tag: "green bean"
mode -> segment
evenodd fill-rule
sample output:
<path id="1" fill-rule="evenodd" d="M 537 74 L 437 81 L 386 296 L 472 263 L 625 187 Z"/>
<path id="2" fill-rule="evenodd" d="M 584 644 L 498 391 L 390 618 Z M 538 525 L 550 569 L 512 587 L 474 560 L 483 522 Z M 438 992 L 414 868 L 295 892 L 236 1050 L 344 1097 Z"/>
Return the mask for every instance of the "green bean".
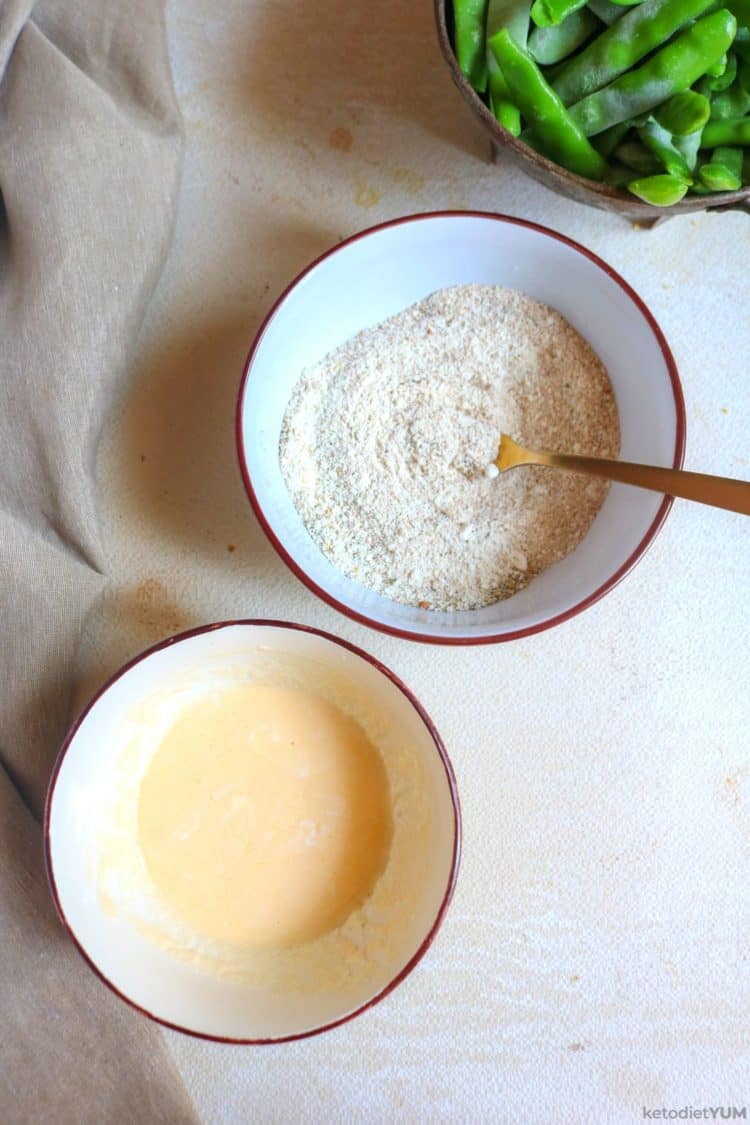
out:
<path id="1" fill-rule="evenodd" d="M 514 102 L 519 108 L 550 158 L 577 174 L 594 179 L 602 179 L 606 172 L 606 163 L 571 119 L 562 102 L 546 82 L 531 56 L 515 42 L 507 30 L 503 29 L 489 39 L 489 45 L 503 72 Z"/>
<path id="2" fill-rule="evenodd" d="M 717 79 L 722 77 L 726 70 L 729 56 L 725 53 L 713 64 L 706 68 L 705 74 L 710 79 Z M 709 81 L 709 88 L 713 89 L 713 83 Z"/>
<path id="3" fill-rule="evenodd" d="M 643 176 L 648 176 L 664 172 L 663 166 L 657 158 L 638 140 L 625 140 L 614 151 L 614 157 L 622 164 Z M 632 175 L 628 178 L 632 179 Z"/>
<path id="4" fill-rule="evenodd" d="M 696 22 L 649 58 L 642 66 L 626 73 L 606 87 L 584 98 L 570 108 L 570 116 L 588 137 L 618 122 L 651 110 L 676 93 L 686 89 L 704 73 L 707 65 L 721 55 L 732 42 L 736 29 L 736 20 L 727 9 L 722 9 Z M 640 12 L 645 5 L 641 5 L 633 14 Z"/>
<path id="5" fill-rule="evenodd" d="M 529 23 L 530 0 L 489 0 L 489 5 L 487 10 L 486 35 L 487 40 L 501 28 L 506 27 L 516 41 L 525 47 L 527 39 Z M 505 79 L 499 66 L 490 49 L 486 46 L 486 60 L 487 64 L 490 108 L 501 125 L 517 137 L 521 131 L 521 123 L 520 112 L 511 99 Z"/>
<path id="6" fill-rule="evenodd" d="M 658 206 L 669 206 L 680 201 L 686 194 L 689 186 L 685 182 L 667 174 L 646 177 L 638 180 L 630 181 L 627 185 L 629 191 L 645 202 Z"/>
<path id="7" fill-rule="evenodd" d="M 572 13 L 585 6 L 587 0 L 534 0 L 531 10 L 531 18 L 537 27 L 550 27 L 558 25 Z"/>
<path id="8" fill-rule="evenodd" d="M 487 14 L 488 0 L 454 0 L 455 47 L 457 60 L 461 70 L 475 90 L 482 93 L 485 89 L 487 82 L 486 50 L 485 45 L 485 29 Z"/>
<path id="9" fill-rule="evenodd" d="M 631 126 L 630 122 L 622 122 L 606 130 L 593 139 L 592 143 L 597 150 L 602 156 L 606 157 L 610 156 L 624 139 Z"/>
<path id="10" fill-rule="evenodd" d="M 687 135 L 703 128 L 711 114 L 711 103 L 707 97 L 693 90 L 689 90 L 676 94 L 654 110 L 653 116 L 660 125 L 673 135 Z"/>
<path id="11" fill-rule="evenodd" d="M 644 146 L 655 155 L 666 172 L 689 183 L 691 182 L 690 170 L 684 158 L 678 149 L 673 144 L 672 135 L 652 118 L 638 132 L 639 137 Z"/>
<path id="12" fill-rule="evenodd" d="M 652 51 L 660 47 L 691 20 L 702 15 L 714 4 L 716 0 L 645 0 L 642 4 L 632 9 L 573 58 L 555 79 L 553 86 L 566 105 L 574 104 L 592 92 L 612 82 Z"/>
<path id="13" fill-rule="evenodd" d="M 553 65 L 565 59 L 592 36 L 601 27 L 601 23 L 586 6 L 569 15 L 563 22 L 556 26 L 547 28 L 536 27 L 532 30 L 528 40 L 528 49 L 537 63 L 541 65 Z"/>
<path id="14" fill-rule="evenodd" d="M 565 64 L 566 60 L 561 61 L 563 62 L 550 66 L 544 66 L 544 72 L 545 78 L 550 85 L 557 74 Z"/>
<path id="15" fill-rule="evenodd" d="M 711 119 L 737 118 L 742 117 L 750 111 L 750 65 L 741 57 L 738 61 L 738 71 L 734 82 L 729 89 L 713 95 L 711 102 Z"/>
<path id="16" fill-rule="evenodd" d="M 711 191 L 737 191 L 741 186 L 741 176 L 734 173 L 723 164 L 716 162 L 712 160 L 698 167 L 696 174 L 699 186 Z"/>
<path id="17" fill-rule="evenodd" d="M 750 117 L 710 120 L 704 129 L 701 142 L 701 148 L 711 148 L 728 146 L 733 147 L 740 146 L 744 147 L 750 145 Z"/>
<path id="18" fill-rule="evenodd" d="M 709 86 L 713 92 L 722 92 L 731 86 L 735 79 L 738 65 L 736 56 L 732 51 L 726 56 L 727 60 L 724 70 L 721 75 L 712 77 Z"/>
<path id="19" fill-rule="evenodd" d="M 508 99 L 509 95 L 496 103 L 491 90 L 487 92 L 489 109 L 501 125 L 514 136 L 519 136 L 522 128 L 520 110 Z"/>
<path id="20" fill-rule="evenodd" d="M 691 173 L 696 168 L 703 130 L 698 128 L 694 133 L 682 136 L 677 135 L 673 137 L 673 143 L 684 159 Z"/>
<path id="21" fill-rule="evenodd" d="M 711 101 L 711 120 L 743 117 L 750 109 L 750 95 L 736 79 L 734 84 L 728 90 L 716 95 Z"/>
<path id="22" fill-rule="evenodd" d="M 744 153 L 741 148 L 725 147 L 719 146 L 714 151 L 711 158 L 712 161 L 722 165 L 728 169 L 741 181 L 743 164 Z"/>
<path id="23" fill-rule="evenodd" d="M 507 101 L 503 101 L 501 105 L 495 109 L 495 114 L 500 124 L 515 136 L 519 135 L 522 127 L 520 110 L 511 102 Z"/>
<path id="24" fill-rule="evenodd" d="M 704 74 L 693 84 L 693 90 L 711 101 L 713 97 L 713 92 L 710 86 L 710 77 Z"/>
<path id="25" fill-rule="evenodd" d="M 621 18 L 622 14 L 621 8 L 610 0 L 588 0 L 588 8 L 605 24 L 609 26 Z"/>
<path id="26" fill-rule="evenodd" d="M 743 156 L 742 177 L 743 185 L 750 184 L 750 150 L 744 150 Z"/>
<path id="27" fill-rule="evenodd" d="M 527 44 L 529 29 L 529 20 L 531 0 L 489 0 L 489 5 L 487 10 L 486 31 L 487 41 L 502 28 L 507 29 L 516 43 L 525 48 Z M 488 60 L 495 61 L 491 50 L 487 47 Z"/>

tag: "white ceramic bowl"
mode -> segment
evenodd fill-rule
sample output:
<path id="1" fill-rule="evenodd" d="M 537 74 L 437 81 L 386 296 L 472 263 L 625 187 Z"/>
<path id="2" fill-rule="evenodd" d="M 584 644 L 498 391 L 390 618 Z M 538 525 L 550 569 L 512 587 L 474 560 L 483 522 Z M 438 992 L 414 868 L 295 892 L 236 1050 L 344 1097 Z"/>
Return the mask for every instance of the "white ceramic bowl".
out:
<path id="1" fill-rule="evenodd" d="M 236 433 L 240 464 L 248 495 L 261 525 L 283 560 L 310 589 L 349 617 L 395 635 L 426 642 L 459 644 L 505 641 L 548 628 L 587 608 L 616 585 L 646 551 L 669 511 L 672 498 L 614 484 L 589 533 L 573 553 L 541 575 L 512 598 L 479 610 L 447 613 L 402 606 L 360 586 L 336 570 L 311 539 L 293 505 L 280 470 L 278 450 L 284 411 L 300 372 L 365 327 L 372 326 L 440 288 L 465 283 L 498 284 L 521 291 L 557 309 L 589 341 L 609 371 L 621 417 L 621 459 L 680 468 L 685 450 L 685 409 L 676 365 L 661 331 L 641 299 L 613 269 L 582 246 L 553 231 L 525 221 L 495 214 L 455 212 L 411 216 L 375 227 L 341 243 L 308 267 L 277 300 L 257 336 L 247 359 L 237 404 Z"/>
<path id="2" fill-rule="evenodd" d="M 170 1027 L 202 1037 L 237 1043 L 279 1042 L 321 1032 L 355 1016 L 387 995 L 412 969 L 430 945 L 445 914 L 456 881 L 460 851 L 460 807 L 452 768 L 438 733 L 418 701 L 388 669 L 354 646 L 317 630 L 281 622 L 245 621 L 214 624 L 168 639 L 132 661 L 113 677 L 74 724 L 59 754 L 48 793 L 45 815 L 45 846 L 49 882 L 58 913 L 88 965 L 120 997 L 145 1014 Z M 388 941 L 371 968 L 361 969 L 357 960 L 335 988 L 307 978 L 305 961 L 297 975 L 306 981 L 304 993 L 215 973 L 168 954 L 102 898 L 94 873 L 97 810 L 107 807 L 122 770 L 122 730 L 134 721 L 143 723 L 143 702 L 161 688 L 174 693 L 175 685 L 218 674 L 229 665 L 250 667 L 257 659 L 290 660 L 351 690 L 353 698 L 366 699 L 383 730 L 395 731 L 399 756 L 408 753 L 411 785 L 419 790 L 421 858 L 403 868 L 411 873 L 398 897 L 408 905 L 389 922 Z"/>

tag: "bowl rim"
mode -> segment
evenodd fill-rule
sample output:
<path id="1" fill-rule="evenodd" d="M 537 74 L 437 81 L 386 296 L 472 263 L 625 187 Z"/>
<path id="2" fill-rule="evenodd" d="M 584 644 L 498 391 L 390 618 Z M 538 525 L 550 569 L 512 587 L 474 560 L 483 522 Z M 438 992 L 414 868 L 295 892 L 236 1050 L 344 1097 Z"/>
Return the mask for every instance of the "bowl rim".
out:
<path id="1" fill-rule="evenodd" d="M 454 769 L 441 735 L 427 711 L 416 696 L 397 674 L 375 657 L 355 644 L 324 630 L 300 623 L 273 619 L 252 618 L 223 620 L 199 626 L 166 638 L 139 653 L 115 671 L 96 692 L 72 723 L 62 743 L 53 767 L 47 791 L 43 819 L 43 842 L 45 869 L 52 899 L 58 916 L 79 954 L 100 981 L 129 1006 L 159 1025 L 201 1040 L 232 1045 L 259 1046 L 278 1044 L 309 1038 L 331 1030 L 359 1016 L 385 999 L 416 967 L 432 944 L 444 920 L 456 886 L 460 866 L 463 836 L 461 803 Z M 371 665 L 394 685 L 414 708 L 427 730 L 444 770 L 450 797 L 453 816 L 453 844 L 448 881 L 435 918 L 416 951 L 394 977 L 375 995 L 353 1010 L 336 1019 L 305 1031 L 283 1036 L 263 1038 L 245 1038 L 217 1035 L 200 1031 L 169 1021 L 137 1003 L 112 982 L 83 947 L 66 915 L 55 880 L 50 837 L 50 824 L 56 786 L 62 766 L 80 728 L 90 711 L 112 686 L 134 667 L 160 651 L 197 636 L 234 626 L 279 628 L 310 634 L 341 647 Z"/>
<path id="2" fill-rule="evenodd" d="M 679 470 L 683 465 L 686 441 L 686 411 L 683 391 L 676 363 L 666 339 L 656 320 L 643 300 L 614 268 L 592 251 L 564 234 L 532 221 L 500 213 L 475 210 L 442 210 L 411 214 L 382 222 L 354 234 L 322 253 L 299 272 L 274 301 L 259 327 L 246 358 L 237 396 L 235 414 L 235 442 L 242 480 L 253 511 L 267 538 L 283 562 L 310 591 L 334 609 L 358 623 L 395 637 L 426 644 L 462 646 L 503 643 L 531 636 L 568 621 L 593 605 L 617 586 L 645 554 L 665 521 L 673 503 L 673 497 L 666 494 L 651 524 L 637 546 L 608 579 L 574 606 L 533 625 L 487 636 L 456 637 L 427 634 L 386 624 L 346 605 L 314 581 L 289 553 L 277 536 L 257 497 L 246 460 L 243 430 L 243 404 L 254 361 L 269 326 L 281 305 L 302 280 L 326 260 L 356 242 L 392 227 L 436 219 L 475 218 L 521 226 L 559 241 L 581 254 L 615 281 L 643 315 L 661 351 L 668 371 L 674 399 L 676 418 L 674 454 L 671 467 Z"/>

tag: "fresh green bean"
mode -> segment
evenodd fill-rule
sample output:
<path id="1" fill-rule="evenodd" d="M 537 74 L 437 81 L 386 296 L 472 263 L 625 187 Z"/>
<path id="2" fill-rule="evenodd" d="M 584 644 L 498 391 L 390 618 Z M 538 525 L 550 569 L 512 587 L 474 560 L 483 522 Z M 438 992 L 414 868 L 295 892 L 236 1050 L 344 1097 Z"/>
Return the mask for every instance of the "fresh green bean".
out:
<path id="1" fill-rule="evenodd" d="M 684 159 L 691 174 L 696 166 L 700 147 L 703 129 L 698 129 L 694 133 L 682 136 L 677 135 L 673 137 L 673 143 Z"/>
<path id="2" fill-rule="evenodd" d="M 641 176 L 648 176 L 664 172 L 663 166 L 653 153 L 646 149 L 640 141 L 629 139 L 621 143 L 614 151 L 614 158 Z M 632 175 L 628 178 L 632 179 Z"/>
<path id="3" fill-rule="evenodd" d="M 559 25 L 572 13 L 585 6 L 587 0 L 534 0 L 531 10 L 531 18 L 537 27 L 550 27 Z"/>
<path id="4" fill-rule="evenodd" d="M 697 92 L 711 100 L 713 93 L 710 84 L 711 79 L 708 74 L 704 74 L 693 84 L 693 89 Z"/>
<path id="5" fill-rule="evenodd" d="M 654 117 L 658 123 L 672 135 L 687 135 L 703 128 L 711 115 L 711 103 L 707 97 L 693 90 L 688 90 L 676 94 L 654 110 Z"/>
<path id="6" fill-rule="evenodd" d="M 738 71 L 734 82 L 728 90 L 713 95 L 711 102 L 711 119 L 740 118 L 750 111 L 750 65 L 741 57 L 738 61 Z"/>
<path id="7" fill-rule="evenodd" d="M 532 30 L 528 40 L 528 50 L 539 65 L 553 65 L 566 58 L 591 37 L 601 26 L 600 21 L 586 6 L 570 14 L 563 22 L 556 26 L 545 28 L 537 27 Z"/>
<path id="8" fill-rule="evenodd" d="M 488 40 L 501 29 L 506 28 L 514 40 L 525 49 L 528 37 L 531 0 L 489 0 L 486 24 L 486 36 Z M 494 56 L 488 45 L 486 54 L 488 58 L 494 61 Z"/>
<path id="9" fill-rule="evenodd" d="M 630 69 L 643 58 L 666 42 L 692 19 L 698 18 L 714 5 L 715 0 L 645 0 L 642 4 L 630 10 L 619 20 L 595 39 L 566 65 L 552 84 L 566 105 L 574 104 L 601 87 L 606 86 Z"/>
<path id="10" fill-rule="evenodd" d="M 548 84 L 551 84 L 557 74 L 565 64 L 566 60 L 561 61 L 563 62 L 550 66 L 544 66 L 544 74 Z"/>
<path id="11" fill-rule="evenodd" d="M 712 191 L 736 191 L 742 186 L 741 176 L 734 173 L 722 163 L 715 162 L 713 159 L 699 166 L 696 173 L 699 186 Z"/>
<path id="12" fill-rule="evenodd" d="M 570 117 L 588 137 L 616 123 L 653 109 L 673 95 L 686 89 L 702 75 L 710 62 L 721 56 L 733 40 L 736 29 L 736 20 L 727 9 L 722 9 L 696 22 L 649 58 L 642 66 L 626 73 L 606 87 L 584 98 L 570 108 Z M 642 10 L 642 6 L 634 14 Z"/>
<path id="13" fill-rule="evenodd" d="M 671 175 L 690 183 L 691 179 L 690 170 L 683 156 L 673 143 L 672 135 L 652 118 L 646 124 L 638 130 L 639 137 L 644 146 L 657 158 L 665 171 Z"/>
<path id="14" fill-rule="evenodd" d="M 605 24 L 609 26 L 622 17 L 622 9 L 610 0 L 588 0 L 588 8 Z"/>
<path id="15" fill-rule="evenodd" d="M 503 27 L 507 28 L 515 40 L 522 46 L 526 46 L 529 24 L 530 0 L 489 0 L 486 25 L 486 38 L 488 39 Z M 486 46 L 486 56 L 490 107 L 494 115 L 503 127 L 517 137 L 521 131 L 521 121 L 520 112 L 511 99 L 503 74 L 492 52 Z"/>
<path id="16" fill-rule="evenodd" d="M 488 0 L 454 0 L 455 47 L 457 60 L 461 70 L 476 91 L 484 92 L 487 82 L 485 32 L 488 4 Z"/>
<path id="17" fill-rule="evenodd" d="M 515 136 L 519 136 L 522 126 L 520 111 L 512 102 L 503 102 L 496 112 L 499 123 Z"/>
<path id="18" fill-rule="evenodd" d="M 503 29 L 490 38 L 489 45 L 502 70 L 514 102 L 519 108 L 551 159 L 579 175 L 594 179 L 602 179 L 606 173 L 606 163 L 571 119 L 562 102 L 546 82 L 531 56 L 515 42 L 507 30 Z"/>
<path id="19" fill-rule="evenodd" d="M 728 56 L 726 52 L 713 64 L 706 68 L 705 73 L 710 80 L 721 78 L 727 69 Z M 712 82 L 708 81 L 709 88 L 714 89 Z"/>
<path id="20" fill-rule="evenodd" d="M 520 111 L 512 102 L 508 100 L 508 96 L 496 103 L 491 90 L 487 90 L 487 94 L 489 107 L 496 119 L 504 128 L 515 136 L 519 136 L 522 128 Z"/>
<path id="21" fill-rule="evenodd" d="M 750 94 L 736 80 L 730 89 L 715 96 L 711 103 L 711 120 L 743 117 L 750 109 Z"/>
<path id="22" fill-rule="evenodd" d="M 603 157 L 608 157 L 615 151 L 619 144 L 623 141 L 631 126 L 631 122 L 622 122 L 604 131 L 592 140 L 592 144 Z"/>
<path id="23" fill-rule="evenodd" d="M 701 142 L 701 148 L 750 146 L 750 117 L 710 120 L 704 129 Z"/>
<path id="24" fill-rule="evenodd" d="M 741 183 L 742 177 L 742 173 L 744 153 L 741 148 L 727 147 L 718 146 L 714 151 L 711 158 L 712 162 L 720 164 L 727 168 Z"/>
<path id="25" fill-rule="evenodd" d="M 689 185 L 683 181 L 667 174 L 646 177 L 636 180 L 630 181 L 627 185 L 629 191 L 645 202 L 658 206 L 669 206 L 680 201 L 686 195 Z"/>
<path id="26" fill-rule="evenodd" d="M 729 88 L 734 81 L 737 73 L 737 57 L 733 52 L 729 52 L 726 57 L 727 61 L 723 71 L 721 75 L 712 77 L 709 83 L 710 87 L 713 92 L 721 92 Z"/>

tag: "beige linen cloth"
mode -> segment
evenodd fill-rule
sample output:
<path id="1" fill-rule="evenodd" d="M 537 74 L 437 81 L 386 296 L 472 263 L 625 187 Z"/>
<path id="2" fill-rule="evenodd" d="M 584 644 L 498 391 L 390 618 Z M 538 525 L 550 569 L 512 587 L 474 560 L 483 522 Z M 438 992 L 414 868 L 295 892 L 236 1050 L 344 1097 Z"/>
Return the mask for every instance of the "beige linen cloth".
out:
<path id="1" fill-rule="evenodd" d="M 124 379 L 135 338 L 168 249 L 176 204 L 182 141 L 168 64 L 162 3 L 147 0 L 0 0 L 0 246 L 0 848 L 0 1121 L 81 1125 L 196 1121 L 195 1114 L 155 1026 L 120 1002 L 88 970 L 57 921 L 46 886 L 39 824 L 48 777 L 66 723 L 73 664 L 82 624 L 103 584 L 106 561 L 97 529 L 93 480 L 96 441 L 112 399 Z"/>

